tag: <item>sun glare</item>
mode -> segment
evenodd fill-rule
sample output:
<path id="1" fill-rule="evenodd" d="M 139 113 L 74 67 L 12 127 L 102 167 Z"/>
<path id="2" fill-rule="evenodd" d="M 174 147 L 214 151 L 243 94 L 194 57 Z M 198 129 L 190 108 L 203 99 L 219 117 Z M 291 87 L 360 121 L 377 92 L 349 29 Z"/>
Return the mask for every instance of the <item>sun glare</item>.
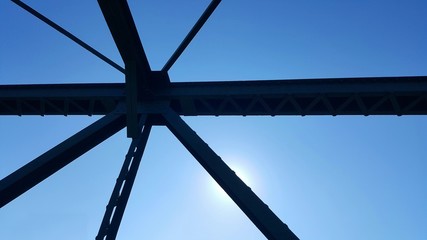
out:
<path id="1" fill-rule="evenodd" d="M 215 180 L 211 178 L 210 181 L 212 191 L 214 196 L 218 199 L 224 201 L 232 201 L 230 197 L 228 195 Z M 229 166 L 243 182 L 251 188 L 252 180 L 254 180 L 250 178 L 248 171 L 245 171 L 242 167 L 238 167 L 234 165 Z"/>

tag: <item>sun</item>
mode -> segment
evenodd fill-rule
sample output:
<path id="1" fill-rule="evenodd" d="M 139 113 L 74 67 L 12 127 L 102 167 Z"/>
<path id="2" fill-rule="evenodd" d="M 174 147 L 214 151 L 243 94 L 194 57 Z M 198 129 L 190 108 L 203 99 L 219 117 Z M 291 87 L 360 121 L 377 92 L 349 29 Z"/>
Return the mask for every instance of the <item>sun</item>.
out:
<path id="1" fill-rule="evenodd" d="M 227 202 L 232 202 L 232 200 L 228 195 L 221 187 L 212 177 L 209 181 L 210 189 L 216 200 Z M 251 177 L 250 171 L 249 171 L 245 168 L 242 166 L 235 164 L 231 164 L 230 167 L 236 174 L 246 185 L 250 187 L 254 184 L 254 180 Z"/>

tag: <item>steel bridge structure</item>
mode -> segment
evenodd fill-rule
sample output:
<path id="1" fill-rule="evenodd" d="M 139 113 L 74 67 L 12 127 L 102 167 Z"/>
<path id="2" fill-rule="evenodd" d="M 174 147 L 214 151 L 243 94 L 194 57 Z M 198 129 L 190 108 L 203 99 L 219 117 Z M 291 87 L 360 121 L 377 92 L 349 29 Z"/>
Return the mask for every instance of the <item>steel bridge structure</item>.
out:
<path id="1" fill-rule="evenodd" d="M 177 138 L 256 226 L 269 239 L 279 239 L 294 240 L 298 238 L 288 227 L 222 160 L 181 118 L 181 116 L 216 116 L 231 115 L 246 116 L 255 115 L 259 116 L 292 115 L 308 116 L 313 115 L 427 115 L 427 76 L 313 79 L 206 82 L 174 82 L 169 79 L 168 71 L 195 36 L 219 4 L 220 0 L 213 0 L 177 49 L 160 71 L 153 71 L 150 66 L 139 37 L 126 0 L 97 0 L 124 63 L 124 69 L 70 33 L 19 0 L 11 0 L 16 4 L 68 37 L 112 66 L 125 74 L 125 83 L 12 85 L 0 85 L 0 115 L 14 115 L 18 116 L 35 115 L 103 115 L 100 119 L 20 168 L 0 181 L 0 207 L 4 206 L 122 129 L 127 128 L 127 135 L 132 141 L 110 199 L 96 239 L 115 239 L 150 132 L 152 125 L 166 126 Z"/>

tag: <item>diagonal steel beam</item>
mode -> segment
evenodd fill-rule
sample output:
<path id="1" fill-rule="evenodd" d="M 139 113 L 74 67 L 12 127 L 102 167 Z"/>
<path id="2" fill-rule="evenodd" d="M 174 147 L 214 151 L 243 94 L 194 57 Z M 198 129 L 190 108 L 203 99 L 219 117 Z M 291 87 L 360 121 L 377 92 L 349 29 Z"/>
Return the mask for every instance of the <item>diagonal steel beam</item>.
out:
<path id="1" fill-rule="evenodd" d="M 128 5 L 126 0 L 98 0 L 99 5 L 115 42 L 117 46 L 125 65 L 130 62 L 135 62 L 140 70 L 148 74 L 151 71 L 150 66 L 141 42 L 134 22 Z"/>
<path id="2" fill-rule="evenodd" d="M 118 70 L 123 73 L 125 73 L 125 72 L 124 68 L 119 65 L 111 60 L 101 53 L 66 30 L 46 17 L 41 14 L 26 4 L 19 0 L 12 0 L 12 2 L 13 2 L 36 17 L 67 37 L 96 56 L 105 62 Z"/>
<path id="3" fill-rule="evenodd" d="M 0 181 L 0 208 L 16 198 L 70 163 L 74 160 L 119 131 L 125 126 L 125 117 L 121 114 L 111 113 L 92 124 L 69 138 L 51 149 L 9 175 Z"/>
<path id="4" fill-rule="evenodd" d="M 210 16 L 214 11 L 221 1 L 222 0 L 212 0 L 208 7 L 206 9 L 201 16 L 187 35 L 181 43 L 167 62 L 162 69 L 162 71 L 169 71 L 169 70 L 183 52 L 206 22 Z"/>
<path id="5" fill-rule="evenodd" d="M 299 239 L 269 208 L 265 203 L 241 180 L 204 141 L 172 110 L 168 109 L 162 114 L 165 120 L 166 125 L 177 138 L 215 180 L 257 227 L 268 239 L 283 240 L 294 240 Z"/>
<path id="6" fill-rule="evenodd" d="M 151 71 L 147 57 L 141 42 L 130 10 L 126 0 L 98 0 L 99 5 L 122 58 L 125 64 L 126 86 L 127 120 L 127 133 L 128 137 L 135 137 L 137 134 L 137 125 L 138 123 L 136 109 L 138 99 L 142 97 L 143 92 L 148 91 Z"/>
<path id="7" fill-rule="evenodd" d="M 133 18 L 126 0 L 98 0 L 99 5 L 115 42 L 124 62 L 130 61 L 134 61 L 139 60 L 140 67 L 145 71 L 149 71 L 150 67 L 139 37 Z"/>
<path id="8" fill-rule="evenodd" d="M 141 160 L 143 154 L 147 143 L 151 128 L 151 124 L 146 124 L 147 116 L 143 115 L 141 118 L 139 126 L 139 135 L 135 138 L 132 141 L 127 154 L 121 170 L 112 193 L 103 218 L 96 240 L 114 240 L 117 234 L 132 188 Z"/>

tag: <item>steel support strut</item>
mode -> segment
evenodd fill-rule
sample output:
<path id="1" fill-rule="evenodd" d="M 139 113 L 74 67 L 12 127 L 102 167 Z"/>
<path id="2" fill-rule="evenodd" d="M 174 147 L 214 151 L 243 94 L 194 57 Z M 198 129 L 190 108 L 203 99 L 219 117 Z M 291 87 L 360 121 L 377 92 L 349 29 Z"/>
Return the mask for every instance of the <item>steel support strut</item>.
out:
<path id="1" fill-rule="evenodd" d="M 98 0 L 99 5 L 121 56 L 125 64 L 126 84 L 127 120 L 127 136 L 133 138 L 138 135 L 137 128 L 137 115 L 135 111 L 138 98 L 142 97 L 142 91 L 148 91 L 149 87 L 150 76 L 152 71 L 142 44 L 128 4 L 126 0 Z"/>
<path id="2" fill-rule="evenodd" d="M 118 70 L 123 73 L 125 73 L 125 69 L 98 51 L 69 32 L 38 12 L 32 8 L 21 1 L 19 0 L 12 0 L 12 2 L 13 2 L 31 14 L 47 24 L 73 41 L 93 54 L 102 60 Z"/>
<path id="3" fill-rule="evenodd" d="M 136 138 L 133 139 L 130 146 L 121 170 L 112 193 L 103 218 L 96 240 L 114 240 L 116 237 L 131 191 L 141 160 L 149 135 L 151 129 L 151 125 L 145 124 L 146 120 L 146 115 L 141 117 L 139 128 L 144 128 L 143 129 Z"/>
<path id="4" fill-rule="evenodd" d="M 169 109 L 163 114 L 166 125 L 177 138 L 188 150 L 232 199 L 257 227 L 268 239 L 280 240 L 295 240 L 299 239 L 269 208 L 235 173 L 235 172 L 226 165 L 222 160 L 173 110 Z"/>
<path id="5" fill-rule="evenodd" d="M 0 181 L 0 207 L 2 207 L 22 194 L 47 178 L 74 160 L 113 135 L 125 127 L 125 116 L 121 114 L 113 112 L 97 121 L 69 138 L 43 154 L 6 177 Z"/>
<path id="6" fill-rule="evenodd" d="M 222 0 L 212 0 L 208 7 L 207 8 L 203 13 L 196 23 L 175 51 L 167 62 L 162 69 L 162 71 L 169 71 L 172 66 L 183 52 L 203 26 L 208 19 L 214 11 L 221 1 Z"/>

